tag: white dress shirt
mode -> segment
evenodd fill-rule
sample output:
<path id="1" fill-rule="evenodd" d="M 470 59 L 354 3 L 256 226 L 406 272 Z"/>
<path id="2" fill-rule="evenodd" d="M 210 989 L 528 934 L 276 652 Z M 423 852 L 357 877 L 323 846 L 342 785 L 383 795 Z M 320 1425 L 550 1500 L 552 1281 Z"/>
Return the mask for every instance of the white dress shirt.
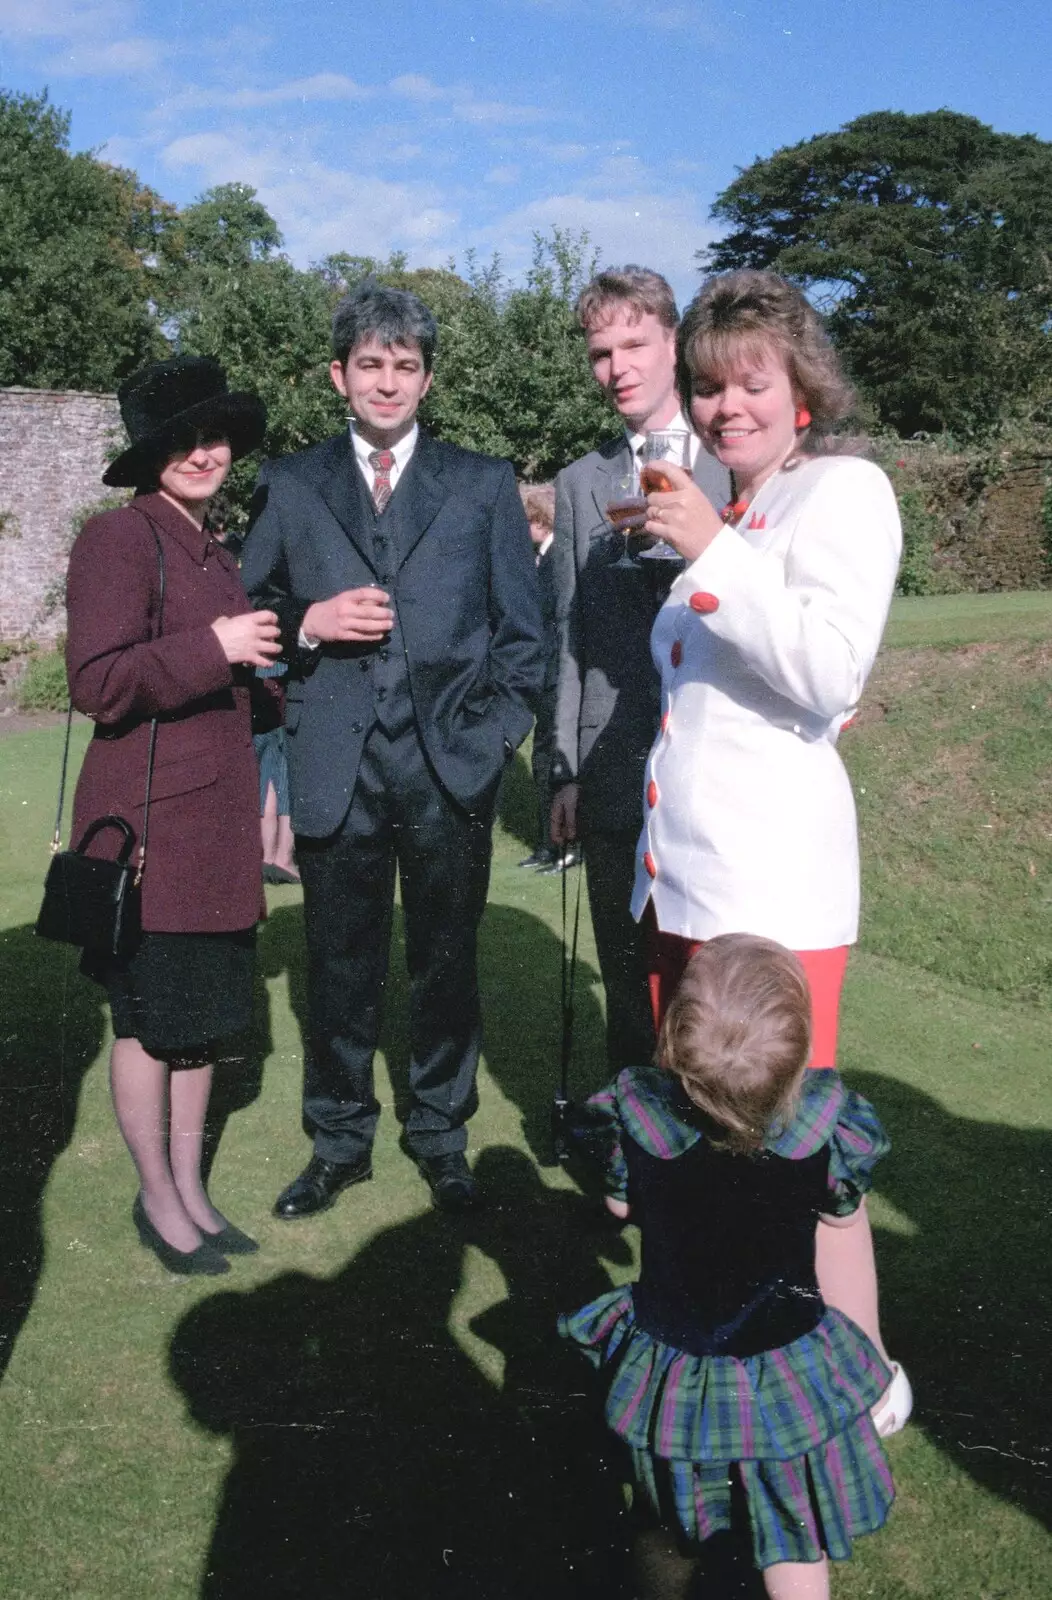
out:
<path id="1" fill-rule="evenodd" d="M 368 457 L 381 447 L 371 444 L 358 432 L 354 419 L 349 422 L 350 436 L 356 462 L 364 478 L 371 498 L 374 490 L 376 475 Z M 414 423 L 412 430 L 390 448 L 394 458 L 389 475 L 393 492 L 415 449 L 420 433 L 418 424 Z M 316 649 L 320 641 L 310 636 L 301 628 L 299 632 L 298 643 L 301 649 Z"/>
<path id="2" fill-rule="evenodd" d="M 392 492 L 396 486 L 412 455 L 419 437 L 419 427 L 415 422 L 409 433 L 391 447 L 379 447 L 367 441 L 358 431 L 355 421 L 351 419 L 349 426 L 351 439 L 356 461 L 362 473 L 371 497 L 375 486 L 375 474 L 368 457 L 380 448 L 390 448 L 394 458 L 390 473 Z"/>

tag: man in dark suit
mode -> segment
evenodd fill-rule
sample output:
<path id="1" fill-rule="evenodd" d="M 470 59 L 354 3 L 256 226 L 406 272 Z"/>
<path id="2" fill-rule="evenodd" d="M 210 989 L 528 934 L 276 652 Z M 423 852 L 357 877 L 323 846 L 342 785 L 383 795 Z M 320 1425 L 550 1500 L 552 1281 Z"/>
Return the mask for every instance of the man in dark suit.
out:
<path id="1" fill-rule="evenodd" d="M 619 435 L 563 470 L 557 478 L 553 559 L 559 647 L 551 835 L 556 842 L 584 841 L 589 900 L 607 1006 L 607 1055 L 612 1068 L 651 1060 L 655 1040 L 648 998 L 642 933 L 629 914 L 636 844 L 641 827 L 644 768 L 660 718 L 659 679 L 650 655 L 649 635 L 656 612 L 681 564 L 640 558 L 630 570 L 621 562 L 625 539 L 612 528 L 606 512 L 617 477 L 629 472 L 647 431 L 668 429 L 690 431 L 676 389 L 676 333 L 678 314 L 671 287 L 659 274 L 633 266 L 601 272 L 582 292 L 576 308 L 594 374 L 625 426 Z M 718 508 L 729 498 L 729 475 L 690 435 L 694 479 Z"/>
<path id="2" fill-rule="evenodd" d="M 314 1154 L 304 1172 L 278 1197 L 276 1215 L 292 1219 L 326 1209 L 344 1187 L 371 1176 L 371 1145 L 380 1108 L 372 1086 L 387 967 L 396 870 L 400 880 L 410 987 L 410 1107 L 402 1136 L 441 1206 L 452 1210 L 475 1202 L 475 1185 L 465 1158 L 467 1120 L 475 1109 L 480 1030 L 475 941 L 488 887 L 493 809 L 502 767 L 529 729 L 544 670 L 534 557 L 511 466 L 432 439 L 417 426 L 416 412 L 429 387 L 438 329 L 428 307 L 409 293 L 367 284 L 341 302 L 334 317 L 332 382 L 349 403 L 350 431 L 262 469 L 243 564 L 244 582 L 257 603 L 277 611 L 289 667 L 286 720 L 293 826 L 304 891 L 309 1017 L 304 1096 L 305 1118 L 314 1131 Z"/>

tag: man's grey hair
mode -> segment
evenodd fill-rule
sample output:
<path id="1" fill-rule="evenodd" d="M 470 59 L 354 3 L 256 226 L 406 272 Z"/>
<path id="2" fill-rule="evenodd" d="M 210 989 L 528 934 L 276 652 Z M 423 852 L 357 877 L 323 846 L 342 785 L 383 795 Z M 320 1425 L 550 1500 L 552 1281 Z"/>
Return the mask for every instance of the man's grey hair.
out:
<path id="1" fill-rule="evenodd" d="M 426 372 L 430 372 L 438 342 L 438 325 L 431 310 L 413 293 L 367 281 L 340 300 L 333 317 L 332 334 L 333 355 L 344 367 L 353 349 L 374 338 L 386 349 L 400 344 L 419 346 Z"/>

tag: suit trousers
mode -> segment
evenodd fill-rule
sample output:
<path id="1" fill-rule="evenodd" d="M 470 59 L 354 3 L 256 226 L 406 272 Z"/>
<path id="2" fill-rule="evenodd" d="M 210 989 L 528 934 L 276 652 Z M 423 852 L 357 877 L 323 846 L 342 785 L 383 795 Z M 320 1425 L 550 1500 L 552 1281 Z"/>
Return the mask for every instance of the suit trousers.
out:
<path id="1" fill-rule="evenodd" d="M 653 1059 L 656 1041 L 649 994 L 646 946 L 643 931 L 631 916 L 630 905 L 635 876 L 635 858 L 639 829 L 607 830 L 588 828 L 582 832 L 590 912 L 606 999 L 607 1018 L 606 1037 L 608 1062 L 614 1072 L 627 1065 L 649 1064 Z"/>
<path id="2" fill-rule="evenodd" d="M 396 870 L 400 881 L 409 987 L 410 1104 L 404 1130 L 407 1147 L 419 1157 L 465 1150 L 466 1122 L 477 1107 L 476 1073 L 482 1036 L 476 962 L 477 930 L 487 900 L 495 790 L 481 810 L 468 813 L 449 797 L 432 772 L 414 725 L 393 738 L 376 726 L 366 740 L 349 810 L 341 828 L 325 839 L 297 837 L 297 859 L 303 883 L 308 969 L 309 1042 L 305 1066 L 304 1115 L 314 1132 L 316 1155 L 333 1162 L 353 1162 L 370 1149 L 380 1109 L 374 1092 L 373 1057 L 378 1042 L 388 965 Z"/>

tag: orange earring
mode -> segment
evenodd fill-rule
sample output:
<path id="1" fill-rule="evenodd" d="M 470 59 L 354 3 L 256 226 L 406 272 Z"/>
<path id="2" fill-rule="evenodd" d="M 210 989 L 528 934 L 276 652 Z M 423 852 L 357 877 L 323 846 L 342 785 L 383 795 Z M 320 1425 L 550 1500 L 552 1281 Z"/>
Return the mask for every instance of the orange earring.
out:
<path id="1" fill-rule="evenodd" d="M 802 406 L 797 408 L 794 421 L 794 425 L 797 430 L 801 430 L 805 429 L 811 425 L 812 419 L 810 411 L 806 407 Z"/>

